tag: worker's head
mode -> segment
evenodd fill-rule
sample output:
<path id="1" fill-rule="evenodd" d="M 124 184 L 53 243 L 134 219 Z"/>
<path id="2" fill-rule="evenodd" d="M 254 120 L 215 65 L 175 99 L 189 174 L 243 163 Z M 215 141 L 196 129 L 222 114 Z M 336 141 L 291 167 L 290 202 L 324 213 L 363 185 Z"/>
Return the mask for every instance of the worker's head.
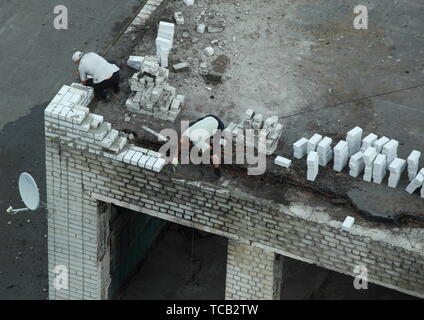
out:
<path id="1" fill-rule="evenodd" d="M 81 59 L 83 54 L 81 53 L 83 52 L 78 51 L 74 53 L 72 57 L 72 61 L 76 64 L 80 64 L 79 63 Z"/>

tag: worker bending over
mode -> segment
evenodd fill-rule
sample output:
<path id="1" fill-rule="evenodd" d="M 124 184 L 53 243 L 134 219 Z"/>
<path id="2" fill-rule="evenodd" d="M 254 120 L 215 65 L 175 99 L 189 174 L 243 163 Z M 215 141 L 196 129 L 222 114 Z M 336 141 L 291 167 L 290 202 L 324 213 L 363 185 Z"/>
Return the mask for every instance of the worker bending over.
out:
<path id="1" fill-rule="evenodd" d="M 72 57 L 73 62 L 78 66 L 78 73 L 83 85 L 93 87 L 96 97 L 100 99 L 106 99 L 106 94 L 105 89 L 112 88 L 116 94 L 120 91 L 119 84 L 120 76 L 119 71 L 119 67 L 106 61 L 104 58 L 93 52 L 84 54 L 78 50 Z"/>
<path id="2" fill-rule="evenodd" d="M 209 152 L 213 164 L 214 170 L 215 175 L 220 176 L 221 172 L 219 167 L 220 165 L 220 157 L 217 155 L 218 151 L 213 148 L 214 144 L 213 142 L 215 137 L 219 138 L 222 131 L 225 127 L 223 122 L 217 117 L 213 115 L 208 115 L 202 118 L 190 123 L 188 128 L 182 135 L 180 140 L 181 148 L 186 150 L 193 146 L 195 146 L 200 149 L 202 153 Z"/>

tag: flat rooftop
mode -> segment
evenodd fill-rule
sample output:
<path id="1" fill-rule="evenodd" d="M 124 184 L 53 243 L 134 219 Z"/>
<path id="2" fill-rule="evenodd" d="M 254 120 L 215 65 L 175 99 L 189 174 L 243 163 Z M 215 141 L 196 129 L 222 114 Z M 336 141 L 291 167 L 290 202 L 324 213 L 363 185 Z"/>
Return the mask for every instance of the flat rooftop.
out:
<path id="1" fill-rule="evenodd" d="M 193 120 L 210 113 L 222 118 L 226 124 L 238 121 L 247 109 L 252 109 L 265 116 L 277 115 L 284 126 L 283 136 L 274 155 L 269 156 L 266 175 L 256 177 L 246 175 L 246 170 L 236 166 L 223 165 L 223 175 L 218 181 L 212 181 L 213 174 L 210 166 L 179 166 L 177 171 L 181 176 L 239 189 L 261 198 L 287 203 L 294 202 L 328 209 L 337 219 L 342 220 L 348 215 L 382 225 L 391 220 L 420 226 L 424 220 L 424 200 L 415 193 L 411 195 L 404 191 L 409 181 L 405 172 L 396 190 L 387 186 L 387 178 L 379 185 L 349 176 L 346 168 L 341 174 L 333 170 L 331 161 L 327 167 L 322 167 L 315 182 L 306 181 L 306 159 L 294 160 L 291 169 L 286 172 L 272 163 L 275 156 L 280 155 L 293 159 L 292 144 L 302 137 L 309 138 L 315 133 L 331 137 L 334 145 L 340 140 L 345 140 L 347 132 L 356 126 L 363 128 L 365 135 L 372 133 L 400 141 L 398 157 L 406 159 L 412 150 L 424 151 L 423 127 L 424 115 L 422 104 L 424 97 L 424 8 L 419 0 L 402 0 L 394 2 L 371 0 L 360 2 L 369 9 L 369 30 L 353 30 L 354 4 L 347 0 L 300 0 L 295 2 L 286 0 L 242 1 L 196 0 L 194 6 L 188 7 L 181 1 L 163 3 L 146 23 L 135 31 L 123 35 L 109 52 L 108 57 L 117 60 L 121 67 L 122 91 L 108 103 L 94 102 L 90 111 L 103 115 L 117 129 L 126 129 L 138 132 L 140 143 L 152 144 L 153 138 L 139 128 L 144 125 L 156 130 L 178 127 L 181 120 Z M 154 55 L 158 20 L 172 18 L 175 11 L 181 11 L 185 19 L 185 25 L 177 25 L 169 65 L 185 61 L 190 62 L 190 70 L 175 74 L 170 67 L 170 84 L 186 97 L 186 104 L 175 123 L 157 120 L 152 117 L 130 113 L 124 105 L 130 91 L 127 79 L 137 72 L 125 65 L 129 55 Z M 206 62 L 211 70 L 217 68 L 224 72 L 223 82 L 216 85 L 206 83 L 199 64 Z M 197 34 L 196 23 L 213 23 L 224 19 L 226 26 L 224 32 Z M 203 48 L 214 46 L 215 54 L 209 58 L 204 55 Z M 125 114 L 131 114 L 131 121 L 125 121 Z M 420 169 L 424 165 L 421 158 Z"/>

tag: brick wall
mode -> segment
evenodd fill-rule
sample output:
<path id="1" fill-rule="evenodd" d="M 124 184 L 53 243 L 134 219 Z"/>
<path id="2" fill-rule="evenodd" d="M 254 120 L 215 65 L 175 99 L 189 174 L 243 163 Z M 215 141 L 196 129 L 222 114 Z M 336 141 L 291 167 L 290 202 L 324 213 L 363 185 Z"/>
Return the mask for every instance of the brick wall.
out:
<path id="1" fill-rule="evenodd" d="M 282 261 L 276 253 L 266 250 L 248 245 L 235 240 L 229 240 L 228 245 L 227 271 L 226 280 L 226 291 L 225 296 L 226 300 L 243 300 L 247 299 L 264 300 L 279 300 L 282 276 Z"/>
<path id="2" fill-rule="evenodd" d="M 99 255 L 101 238 L 99 234 L 97 204 L 98 200 L 226 237 L 252 247 L 259 248 L 267 258 L 263 261 L 257 261 L 257 270 L 266 270 L 271 254 L 281 254 L 339 272 L 352 275 L 356 265 L 367 265 L 369 281 L 419 296 L 424 297 L 424 271 L 423 229 L 379 229 L 356 224 L 349 233 L 341 230 L 342 221 L 333 220 L 328 214 L 317 209 L 294 204 L 289 207 L 244 193 L 239 190 L 220 188 L 197 181 L 179 178 L 162 162 L 159 154 L 124 143 L 119 143 L 120 137 L 114 136 L 115 141 L 105 141 L 112 130 L 108 123 L 96 124 L 108 132 L 98 137 L 99 129 L 94 128 L 93 123 L 98 116 L 87 113 L 81 115 L 83 128 L 66 115 L 59 103 L 52 109 L 47 108 L 45 121 L 46 133 L 46 156 L 48 204 L 49 208 L 48 232 L 50 299 L 91 298 L 102 299 L 102 273 L 108 272 Z M 69 267 L 69 290 L 55 290 L 53 269 L 58 263 Z M 228 281 L 227 297 L 238 297 L 230 289 L 234 282 Z M 240 254 L 244 256 L 248 252 L 256 249 L 244 247 Z M 269 298 L 271 289 L 269 282 L 264 294 Z M 229 257 L 238 255 L 230 245 Z M 230 258 L 229 270 L 235 270 L 235 265 Z M 257 297 L 257 293 L 253 291 L 250 297 Z M 278 281 L 278 277 L 273 280 L 272 287 Z"/>

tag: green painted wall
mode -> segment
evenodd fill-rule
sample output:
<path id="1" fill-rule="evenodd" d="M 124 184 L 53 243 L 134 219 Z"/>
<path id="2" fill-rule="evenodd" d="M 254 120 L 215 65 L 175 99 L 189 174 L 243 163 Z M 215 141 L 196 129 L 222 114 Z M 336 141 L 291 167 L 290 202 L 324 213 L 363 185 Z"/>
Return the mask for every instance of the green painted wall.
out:
<path id="1" fill-rule="evenodd" d="M 111 231 L 110 236 L 110 241 L 111 259 L 110 263 L 111 283 L 109 289 L 109 297 L 115 298 L 125 284 L 137 269 L 139 265 L 147 255 L 151 247 L 160 234 L 166 224 L 167 221 L 121 208 L 116 207 L 112 209 L 112 214 L 110 224 Z"/>

